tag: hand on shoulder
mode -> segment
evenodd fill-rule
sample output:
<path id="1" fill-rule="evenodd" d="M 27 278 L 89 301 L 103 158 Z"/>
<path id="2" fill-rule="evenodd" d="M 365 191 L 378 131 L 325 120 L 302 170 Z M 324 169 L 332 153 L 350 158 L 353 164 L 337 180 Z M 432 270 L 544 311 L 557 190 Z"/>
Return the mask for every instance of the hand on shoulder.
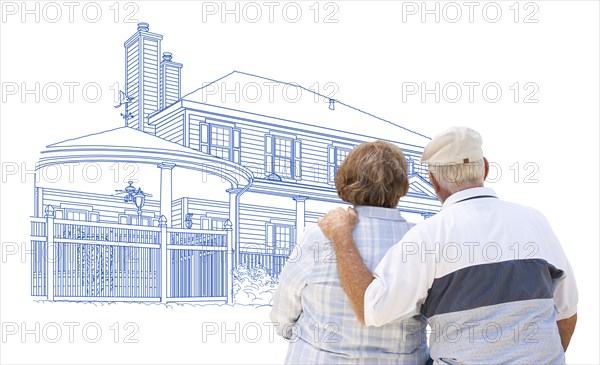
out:
<path id="1" fill-rule="evenodd" d="M 358 216 L 355 210 L 351 206 L 346 209 L 339 207 L 329 211 L 325 216 L 324 216 L 318 220 L 318 224 L 323 234 L 335 244 L 341 243 L 344 239 L 352 236 L 352 232 L 358 221 Z"/>

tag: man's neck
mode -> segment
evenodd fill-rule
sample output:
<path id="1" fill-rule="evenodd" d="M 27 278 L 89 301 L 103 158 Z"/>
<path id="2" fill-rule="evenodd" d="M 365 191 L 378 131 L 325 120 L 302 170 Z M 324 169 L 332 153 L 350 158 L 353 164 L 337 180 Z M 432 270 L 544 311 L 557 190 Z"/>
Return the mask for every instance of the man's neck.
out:
<path id="1" fill-rule="evenodd" d="M 441 204 L 444 204 L 447 198 L 454 194 L 454 193 L 451 193 L 444 189 L 440 189 L 440 190 L 436 192 L 436 193 Z M 456 192 L 457 193 L 461 191 L 473 188 L 480 187 L 484 187 L 484 185 L 482 184 L 473 184 L 460 189 L 460 190 Z"/>

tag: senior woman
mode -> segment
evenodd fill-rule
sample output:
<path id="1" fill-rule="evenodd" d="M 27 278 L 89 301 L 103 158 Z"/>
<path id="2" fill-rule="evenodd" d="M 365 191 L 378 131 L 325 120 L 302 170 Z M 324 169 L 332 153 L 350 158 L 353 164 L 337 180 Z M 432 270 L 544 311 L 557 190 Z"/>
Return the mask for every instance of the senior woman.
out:
<path id="1" fill-rule="evenodd" d="M 333 247 L 317 226 L 306 227 L 300 242 L 296 246 L 280 276 L 279 285 L 273 297 L 273 305 L 270 316 L 279 334 L 290 341 L 285 363 L 324 364 L 356 363 L 399 364 L 425 364 L 428 356 L 425 331 L 426 322 L 423 317 L 417 316 L 378 327 L 365 327 L 358 322 L 341 286 L 338 275 Z M 395 145 L 381 141 L 362 143 L 350 152 L 336 174 L 335 183 L 339 198 L 355 206 L 359 219 L 353 235 L 357 248 L 370 270 L 374 270 L 388 249 L 398 242 L 413 224 L 407 222 L 396 208 L 400 198 L 408 192 L 408 182 L 406 172 L 407 163 L 402 151 Z"/>

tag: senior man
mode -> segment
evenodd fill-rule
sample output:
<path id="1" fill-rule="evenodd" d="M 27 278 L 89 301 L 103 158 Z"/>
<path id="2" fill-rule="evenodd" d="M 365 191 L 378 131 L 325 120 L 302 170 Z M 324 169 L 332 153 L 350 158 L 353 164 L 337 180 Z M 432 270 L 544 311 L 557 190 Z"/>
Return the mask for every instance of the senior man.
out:
<path id="1" fill-rule="evenodd" d="M 427 317 L 431 331 L 429 341 L 431 356 L 435 364 L 488 364 L 492 363 L 559 364 L 566 362 L 564 355 L 575 327 L 578 296 L 572 269 L 558 240 L 544 216 L 534 209 L 500 200 L 492 189 L 482 186 L 489 170 L 488 162 L 483 156 L 481 136 L 474 130 L 463 127 L 454 127 L 438 135 L 425 147 L 421 162 L 429 165 L 429 178 L 438 197 L 443 205 L 439 213 L 417 225 L 390 249 L 372 274 L 363 263 L 353 241 L 352 230 L 357 221 L 355 211 L 337 208 L 318 221 L 321 231 L 332 241 L 336 254 L 341 285 L 347 294 L 359 321 L 369 326 L 380 326 L 391 321 L 416 315 L 420 313 Z"/>

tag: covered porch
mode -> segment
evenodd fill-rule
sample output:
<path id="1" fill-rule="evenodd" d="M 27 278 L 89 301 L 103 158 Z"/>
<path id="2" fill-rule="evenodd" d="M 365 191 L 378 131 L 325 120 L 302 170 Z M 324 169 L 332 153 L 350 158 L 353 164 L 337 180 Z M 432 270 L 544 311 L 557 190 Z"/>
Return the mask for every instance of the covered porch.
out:
<path id="1" fill-rule="evenodd" d="M 233 302 L 231 270 L 233 269 L 239 234 L 239 197 L 252 182 L 252 174 L 238 165 L 129 128 L 117 129 L 49 145 L 37 165 L 36 172 L 43 175 L 46 169 L 63 170 L 72 166 L 93 166 L 103 178 L 78 181 L 42 181 L 36 183 L 34 215 L 31 219 L 31 247 L 34 257 L 31 269 L 31 294 L 52 300 L 111 301 L 155 301 L 159 302 L 192 301 Z M 194 218 L 194 194 L 173 197 L 173 186 L 178 191 L 197 191 L 200 184 L 206 183 L 207 177 L 218 182 L 207 185 L 219 191 L 212 203 Z M 120 179 L 112 179 L 114 166 L 120 164 L 134 166 L 137 173 L 127 185 Z"/>

